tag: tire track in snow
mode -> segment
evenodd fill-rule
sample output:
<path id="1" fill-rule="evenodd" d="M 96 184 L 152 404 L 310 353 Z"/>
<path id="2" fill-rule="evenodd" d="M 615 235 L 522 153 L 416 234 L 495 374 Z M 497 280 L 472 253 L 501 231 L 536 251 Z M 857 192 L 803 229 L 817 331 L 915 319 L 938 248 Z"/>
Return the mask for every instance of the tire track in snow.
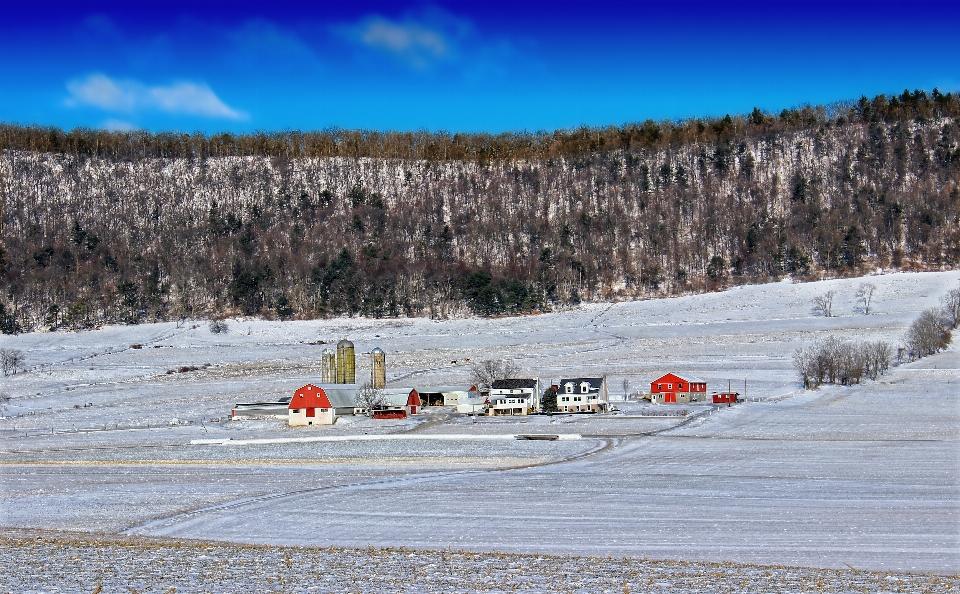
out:
<path id="1" fill-rule="evenodd" d="M 277 501 L 306 494 L 330 492 L 348 492 L 362 489 L 391 487 L 409 485 L 447 479 L 453 477 L 519 471 L 535 468 L 541 468 L 578 461 L 613 449 L 621 443 L 621 439 L 610 437 L 596 438 L 600 443 L 592 449 L 558 459 L 505 468 L 440 472 L 432 472 L 420 475 L 384 478 L 368 481 L 360 481 L 339 485 L 330 485 L 271 493 L 258 496 L 241 498 L 202 507 L 159 518 L 127 528 L 118 534 L 128 536 L 149 536 L 151 532 L 166 529 L 206 515 L 241 509 L 248 506 Z"/>

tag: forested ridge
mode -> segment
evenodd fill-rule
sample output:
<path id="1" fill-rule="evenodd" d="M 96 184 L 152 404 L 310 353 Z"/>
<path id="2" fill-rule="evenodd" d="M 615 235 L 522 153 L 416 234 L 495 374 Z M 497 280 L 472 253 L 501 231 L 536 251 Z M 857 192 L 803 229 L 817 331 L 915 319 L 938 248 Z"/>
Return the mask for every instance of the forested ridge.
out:
<path id="1" fill-rule="evenodd" d="M 3 289 L 0 327 L 4 332 L 238 314 L 299 318 L 339 315 L 397 316 L 523 313 L 586 300 L 600 301 L 712 290 L 737 283 L 861 274 L 868 270 L 954 267 L 960 260 L 960 97 L 934 92 L 907 92 L 823 108 L 810 107 L 766 113 L 551 132 L 502 134 L 390 133 L 336 130 L 242 135 L 158 134 L 0 125 L 0 191 L 3 197 L 0 261 Z"/>

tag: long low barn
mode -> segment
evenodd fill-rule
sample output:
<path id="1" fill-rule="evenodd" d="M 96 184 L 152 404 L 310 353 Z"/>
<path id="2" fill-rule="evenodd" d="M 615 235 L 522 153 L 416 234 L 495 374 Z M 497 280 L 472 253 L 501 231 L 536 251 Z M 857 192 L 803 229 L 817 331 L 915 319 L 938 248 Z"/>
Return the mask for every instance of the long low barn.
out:
<path id="1" fill-rule="evenodd" d="M 461 400 L 467 400 L 471 397 L 471 393 L 477 393 L 477 386 L 419 386 L 412 388 L 417 394 L 423 406 L 457 406 Z"/>
<path id="2" fill-rule="evenodd" d="M 258 418 L 267 417 L 286 418 L 288 414 L 288 407 L 291 397 L 283 397 L 276 401 L 264 402 L 242 403 L 236 403 L 230 414 L 234 418 Z"/>

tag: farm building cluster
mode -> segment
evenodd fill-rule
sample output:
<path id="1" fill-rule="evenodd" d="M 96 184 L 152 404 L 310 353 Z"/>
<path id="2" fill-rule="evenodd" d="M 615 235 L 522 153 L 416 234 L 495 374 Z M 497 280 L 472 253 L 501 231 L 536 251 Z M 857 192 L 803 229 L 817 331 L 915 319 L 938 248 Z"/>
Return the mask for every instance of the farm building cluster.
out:
<path id="1" fill-rule="evenodd" d="M 292 396 L 271 401 L 236 404 L 232 412 L 232 418 L 269 417 L 286 418 L 290 426 L 331 425 L 341 416 L 367 415 L 380 419 L 397 419 L 421 413 L 424 407 L 451 407 L 459 414 L 493 416 L 520 416 L 545 412 L 568 413 L 603 413 L 611 410 L 606 377 L 561 378 L 557 383 L 543 383 L 540 378 L 516 378 L 496 379 L 487 388 L 470 385 L 386 387 L 386 354 L 377 347 L 370 352 L 370 381 L 362 385 L 356 382 L 355 346 L 348 340 L 340 340 L 335 351 L 327 348 L 322 352 L 321 381 L 316 384 L 309 383 L 296 390 Z M 668 373 L 650 383 L 650 392 L 639 396 L 655 404 L 711 402 L 718 404 L 733 404 L 740 394 L 732 392 L 707 394 L 707 383 L 697 378 Z"/>

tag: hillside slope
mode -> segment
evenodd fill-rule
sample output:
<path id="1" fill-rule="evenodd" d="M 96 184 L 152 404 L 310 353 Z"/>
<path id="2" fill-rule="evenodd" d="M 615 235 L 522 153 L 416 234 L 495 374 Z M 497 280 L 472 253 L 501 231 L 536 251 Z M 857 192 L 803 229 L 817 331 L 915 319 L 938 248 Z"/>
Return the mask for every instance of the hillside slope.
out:
<path id="1" fill-rule="evenodd" d="M 955 117 L 883 117 L 859 108 L 829 119 L 821 114 L 790 127 L 765 114 L 686 124 L 682 133 L 650 123 L 635 142 L 624 127 L 625 141 L 614 146 L 598 131 L 596 144 L 502 159 L 470 153 L 459 159 L 257 153 L 213 157 L 184 145 L 165 156 L 145 146 L 143 156 L 87 150 L 39 151 L 8 141 L 0 159 L 0 186 L 4 201 L 2 235 L 3 325 L 7 330 L 70 327 L 238 313 L 307 318 L 347 313 L 378 317 L 483 315 L 541 310 L 559 304 L 706 291 L 729 285 L 792 278 L 857 275 L 872 269 L 943 269 L 960 263 L 960 127 Z"/>

